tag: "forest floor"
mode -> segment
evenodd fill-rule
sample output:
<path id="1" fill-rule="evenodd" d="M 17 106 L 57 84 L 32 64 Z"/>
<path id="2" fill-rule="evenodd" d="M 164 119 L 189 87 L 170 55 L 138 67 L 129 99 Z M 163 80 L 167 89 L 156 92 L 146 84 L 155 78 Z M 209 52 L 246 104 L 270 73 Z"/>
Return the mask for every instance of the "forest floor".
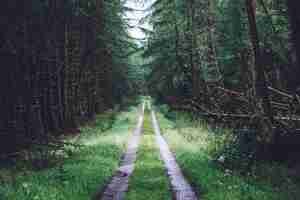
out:
<path id="1" fill-rule="evenodd" d="M 185 176 L 192 185 L 196 193 L 200 195 L 202 200 L 295 200 L 299 199 L 300 193 L 300 185 L 299 180 L 289 175 L 289 171 L 287 167 L 278 163 L 273 163 L 261 162 L 257 163 L 246 173 L 241 174 L 239 169 L 229 169 L 221 165 L 215 154 L 218 149 L 224 149 L 228 135 L 233 133 L 229 130 L 223 129 L 217 132 L 209 127 L 206 122 L 199 120 L 192 120 L 189 116 L 184 113 L 173 113 L 171 117 L 169 112 L 167 115 L 158 111 L 157 116 L 160 123 L 162 132 L 164 137 L 170 146 L 172 151 L 176 155 L 176 159 Z M 236 162 L 243 162 L 243 160 L 236 159 Z"/>
<path id="2" fill-rule="evenodd" d="M 58 163 L 52 167 L 40 170 L 34 169 L 30 164 L 25 161 L 18 161 L 14 166 L 0 167 L 0 200 L 65 200 L 69 199 L 76 200 L 86 200 L 95 195 L 97 191 L 105 186 L 115 172 L 119 165 L 121 157 L 126 147 L 127 141 L 137 123 L 138 110 L 135 107 L 131 107 L 126 111 L 116 113 L 116 118 L 110 126 L 109 112 L 101 115 L 97 116 L 97 120 L 93 123 L 82 127 L 80 136 L 75 137 L 76 143 L 84 146 L 64 157 L 62 164 Z"/>
<path id="3" fill-rule="evenodd" d="M 183 199 L 187 200 L 196 199 L 195 193 L 204 200 L 297 200 L 300 195 L 299 183 L 288 176 L 286 168 L 277 164 L 263 163 L 255 168 L 255 172 L 243 175 L 233 170 L 220 167 L 215 161 L 212 152 L 221 146 L 225 134 L 216 134 L 202 121 L 193 121 L 182 113 L 177 113 L 172 120 L 160 110 L 156 110 L 155 114 L 146 109 L 142 118 L 141 109 L 133 107 L 117 114 L 110 128 L 104 131 L 103 126 L 107 127 L 105 114 L 98 116 L 96 122 L 82 127 L 80 136 L 72 139 L 83 146 L 65 157 L 62 163 L 42 170 L 33 169 L 30 164 L 22 160 L 13 166 L 0 168 L 0 200 L 60 200 L 113 199 L 113 195 L 105 199 L 105 193 L 115 178 L 125 180 L 116 186 L 122 188 L 116 191 L 112 190 L 112 193 L 121 191 L 122 195 L 116 199 L 135 200 L 149 199 L 154 200 Z"/>

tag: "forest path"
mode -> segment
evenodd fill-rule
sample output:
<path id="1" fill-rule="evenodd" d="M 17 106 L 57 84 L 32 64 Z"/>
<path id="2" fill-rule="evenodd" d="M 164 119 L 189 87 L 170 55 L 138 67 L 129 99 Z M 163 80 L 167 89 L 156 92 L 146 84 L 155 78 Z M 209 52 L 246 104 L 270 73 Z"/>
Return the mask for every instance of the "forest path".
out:
<path id="1" fill-rule="evenodd" d="M 154 129 L 156 136 L 156 142 L 160 149 L 160 152 L 161 158 L 164 162 L 167 173 L 169 177 L 173 193 L 173 199 L 178 200 L 196 200 L 198 199 L 196 195 L 191 186 L 185 178 L 179 166 L 178 165 L 174 156 L 170 150 L 168 145 L 167 143 L 161 134 L 159 124 L 156 118 L 154 111 L 151 112 L 152 117 L 152 121 Z"/>
<path id="2" fill-rule="evenodd" d="M 137 126 L 134 131 L 132 137 L 128 140 L 127 150 L 123 156 L 122 160 L 118 169 L 116 173 L 103 191 L 97 195 L 96 199 L 107 200 L 119 200 L 124 199 L 125 194 L 128 189 L 128 186 L 129 178 L 133 172 L 134 168 L 135 161 L 137 156 L 137 152 L 140 140 L 142 130 L 145 104 L 143 104 L 140 111 L 139 118 Z"/>
<path id="3" fill-rule="evenodd" d="M 151 192 L 155 197 L 155 186 L 153 186 L 152 190 L 143 190 L 143 187 L 149 187 L 139 183 L 150 183 L 157 179 L 162 179 L 167 176 L 166 181 L 169 179 L 170 186 L 166 188 L 158 188 L 158 190 L 172 190 L 172 195 L 168 193 L 169 198 L 176 200 L 198 200 L 196 195 L 191 186 L 185 178 L 174 156 L 170 150 L 168 145 L 161 134 L 158 121 L 157 120 L 154 111 L 152 110 L 149 102 L 145 102 L 142 107 L 142 111 L 140 113 L 138 124 L 132 136 L 129 140 L 127 150 L 124 155 L 119 168 L 116 173 L 112 178 L 110 182 L 99 195 L 96 199 L 107 200 L 112 200 L 135 199 L 137 195 L 142 195 L 143 197 L 151 196 Z M 145 148 L 138 151 L 139 144 L 142 136 L 143 124 L 146 119 L 144 115 L 149 115 L 149 123 L 152 130 L 153 128 L 153 141 L 154 146 L 150 144 L 151 148 L 147 148 L 148 153 L 145 153 Z M 149 174 L 149 170 L 151 171 L 152 164 L 158 162 L 154 160 L 155 154 L 159 154 L 158 159 L 160 159 L 162 163 L 161 164 L 157 163 L 157 164 L 162 166 L 161 168 L 162 174 L 153 170 L 150 175 L 144 176 L 139 173 L 141 170 Z M 151 136 L 145 136 L 143 132 L 143 141 L 142 146 L 145 147 L 145 143 Z M 160 198 L 166 198 L 164 191 L 162 191 L 163 196 L 156 196 L 155 200 L 166 200 Z M 139 168 L 143 167 L 144 169 L 135 169 L 135 165 L 138 163 Z M 150 112 L 145 114 L 145 109 Z M 149 155 L 154 158 L 149 159 Z M 138 154 L 144 157 L 138 157 Z M 157 182 L 158 185 L 163 182 Z M 164 169 L 167 174 L 163 173 Z M 140 180 L 144 178 L 148 180 Z M 157 152 L 154 151 L 157 147 Z M 129 196 L 126 195 L 128 191 Z M 131 182 L 130 179 L 134 179 Z M 144 191 L 144 193 L 139 192 Z M 144 128 L 145 130 L 145 123 Z"/>

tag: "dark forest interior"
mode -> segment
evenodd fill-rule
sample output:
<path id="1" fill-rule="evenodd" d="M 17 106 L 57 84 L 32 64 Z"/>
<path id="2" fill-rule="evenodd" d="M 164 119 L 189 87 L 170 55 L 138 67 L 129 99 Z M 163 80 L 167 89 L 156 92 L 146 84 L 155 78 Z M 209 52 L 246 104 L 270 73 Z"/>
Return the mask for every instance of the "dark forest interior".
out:
<path id="1" fill-rule="evenodd" d="M 214 138 L 221 137 L 229 139 L 226 131 L 230 132 L 230 142 L 225 141 L 207 154 L 219 169 L 237 171 L 238 176 L 244 176 L 262 163 L 267 163 L 272 166 L 282 166 L 294 182 L 298 194 L 300 181 L 300 2 L 295 0 L 108 0 L 6 0 L 0 7 L 0 92 L 0 199 L 21 199 L 8 190 L 15 180 L 23 187 L 24 182 L 16 175 L 29 166 L 31 172 L 56 168 L 61 171 L 72 155 L 79 155 L 87 149 L 92 152 L 99 153 L 96 149 L 91 150 L 83 141 L 90 137 L 87 133 L 97 132 L 102 133 L 113 132 L 117 126 L 133 129 L 137 121 L 132 116 L 138 117 L 143 104 L 153 105 L 144 115 L 148 121 L 146 126 L 151 126 L 150 112 L 156 110 L 162 131 L 173 132 L 164 124 L 173 124 L 176 130 L 181 131 L 178 124 L 182 118 L 186 126 L 196 128 L 195 122 L 202 123 Z M 106 152 L 115 160 L 111 164 L 104 182 L 114 173 L 122 154 L 127 135 L 122 135 L 119 143 Z M 188 179 L 199 175 L 186 172 L 183 156 L 169 134 L 165 132 L 165 137 L 189 181 L 197 187 L 198 180 Z M 142 149 L 153 149 L 154 139 L 143 138 Z M 144 13 L 134 26 L 127 13 Z M 151 164 L 152 160 L 159 165 L 164 165 L 153 156 L 144 152 L 145 160 Z M 135 38 L 129 31 L 134 28 L 142 32 L 143 38 Z M 47 197 L 39 199 L 66 199 L 74 196 L 54 197 Z M 193 142 L 195 135 L 183 136 L 188 142 Z M 85 195 L 95 194 L 96 190 L 93 185 Z M 133 191 L 127 199 L 134 199 L 137 191 Z M 207 197 L 203 199 L 211 200 L 222 199 L 222 197 Z M 100 134 L 97 138 L 104 141 L 109 140 Z M 288 197 L 282 196 L 281 200 L 298 198 L 292 196 Z M 167 199 L 158 193 L 156 199 Z M 29 196 L 23 199 L 34 199 L 34 196 Z M 241 196 L 228 198 L 245 199 Z M 275 199 L 265 196 L 260 199 Z M 170 187 L 164 181 L 164 187 Z M 167 191 L 164 195 L 171 196 Z M 138 176 L 133 171 L 133 177 Z"/>

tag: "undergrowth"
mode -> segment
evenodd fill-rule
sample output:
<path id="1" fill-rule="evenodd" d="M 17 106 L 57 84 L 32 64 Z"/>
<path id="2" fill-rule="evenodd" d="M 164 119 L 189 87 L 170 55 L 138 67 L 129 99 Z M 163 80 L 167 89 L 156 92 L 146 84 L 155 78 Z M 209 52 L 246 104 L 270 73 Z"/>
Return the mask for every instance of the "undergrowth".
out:
<path id="1" fill-rule="evenodd" d="M 207 200 L 292 200 L 299 199 L 300 191 L 300 187 L 289 175 L 289 170 L 284 166 L 277 163 L 258 162 L 246 163 L 254 159 L 248 158 L 244 158 L 240 151 L 232 144 L 235 139 L 234 133 L 230 130 L 222 129 L 211 129 L 203 120 L 192 120 L 187 114 L 181 113 L 174 113 L 168 112 L 167 116 L 171 116 L 170 120 L 166 118 L 164 114 L 157 114 L 161 125 L 162 131 L 169 144 L 176 155 L 177 162 L 183 170 L 184 174 L 200 194 L 202 199 Z"/>
<path id="2" fill-rule="evenodd" d="M 0 200 L 65 200 L 69 199 L 76 200 L 83 200 L 90 199 L 98 190 L 102 188 L 112 175 L 115 170 L 118 166 L 121 155 L 125 147 L 128 136 L 131 130 L 136 123 L 137 113 L 136 109 L 132 109 L 127 112 L 119 113 L 113 123 L 110 130 L 103 131 L 104 124 L 109 123 L 103 115 L 98 116 L 96 122 L 93 126 L 86 126 L 81 128 L 81 135 L 73 140 L 83 146 L 64 159 L 62 163 L 47 169 L 37 171 L 21 163 L 9 168 L 0 168 Z"/>

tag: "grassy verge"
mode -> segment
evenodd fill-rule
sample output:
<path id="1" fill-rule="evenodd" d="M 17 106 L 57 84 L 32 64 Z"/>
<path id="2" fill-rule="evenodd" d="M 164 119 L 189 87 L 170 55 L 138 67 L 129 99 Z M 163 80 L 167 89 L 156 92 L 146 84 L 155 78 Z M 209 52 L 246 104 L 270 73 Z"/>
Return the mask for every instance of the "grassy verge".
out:
<path id="1" fill-rule="evenodd" d="M 165 173 L 163 162 L 159 159 L 159 150 L 155 143 L 155 137 L 154 132 L 152 128 L 151 121 L 149 113 L 145 113 L 144 126 L 144 134 L 139 148 L 137 160 L 135 166 L 135 170 L 130 178 L 129 185 L 129 191 L 126 195 L 126 200 L 151 200 L 149 199 L 158 200 L 171 200 L 171 193 L 169 187 L 169 182 L 167 177 Z"/>
<path id="2" fill-rule="evenodd" d="M 218 148 L 226 138 L 224 136 L 212 134 L 202 122 L 192 122 L 177 114 L 175 123 L 166 119 L 161 113 L 158 116 L 164 135 L 176 156 L 177 161 L 189 181 L 195 186 L 195 190 L 201 194 L 201 199 L 206 200 L 293 200 L 299 199 L 300 189 L 287 175 L 287 169 L 281 166 L 262 163 L 256 166 L 256 172 L 262 171 L 261 173 L 251 174 L 242 176 L 232 170 L 219 168 L 213 160 L 212 150 Z"/>
<path id="3" fill-rule="evenodd" d="M 63 165 L 39 171 L 35 171 L 30 169 L 23 169 L 20 167 L 5 169 L 0 169 L 0 190 L 0 199 L 6 200 L 65 200 L 69 199 L 76 200 L 83 200 L 90 199 L 96 191 L 103 187 L 113 174 L 119 163 L 119 160 L 126 144 L 128 136 L 132 129 L 136 124 L 137 113 L 136 109 L 131 109 L 131 111 L 118 114 L 112 126 L 112 128 L 104 132 L 101 123 L 104 119 L 103 116 L 99 116 L 94 126 L 88 126 L 81 128 L 82 135 L 76 139 L 78 143 L 84 146 L 68 158 L 64 160 Z"/>

